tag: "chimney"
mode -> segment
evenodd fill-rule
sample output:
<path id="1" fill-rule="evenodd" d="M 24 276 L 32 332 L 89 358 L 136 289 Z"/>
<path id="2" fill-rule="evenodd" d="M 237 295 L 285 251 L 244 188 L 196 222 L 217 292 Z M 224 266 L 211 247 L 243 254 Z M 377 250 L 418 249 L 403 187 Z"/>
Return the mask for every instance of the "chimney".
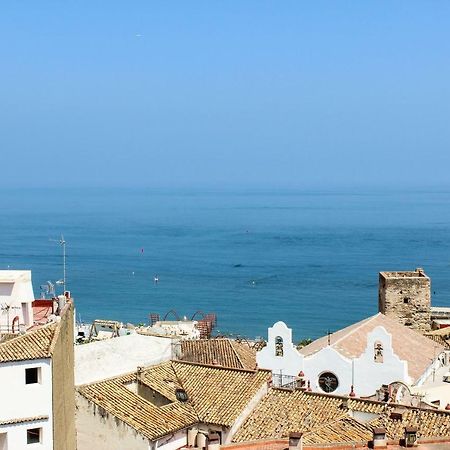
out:
<path id="1" fill-rule="evenodd" d="M 376 449 L 383 449 L 387 448 L 386 429 L 382 428 L 374 428 L 373 431 L 373 448 Z"/>
<path id="2" fill-rule="evenodd" d="M 405 427 L 405 447 L 412 447 L 417 445 L 417 428 L 413 427 Z"/>
<path id="3" fill-rule="evenodd" d="M 205 448 L 206 446 L 206 436 L 203 432 L 199 432 L 197 435 L 196 443 L 198 448 Z"/>
<path id="4" fill-rule="evenodd" d="M 144 371 L 144 367 L 140 366 L 138 366 L 137 369 L 136 375 L 137 381 L 139 381 L 140 382 L 142 378 L 142 375 Z"/>
<path id="5" fill-rule="evenodd" d="M 400 412 L 391 412 L 390 417 L 390 419 L 395 420 L 399 420 L 400 422 L 403 418 L 403 414 Z"/>
<path id="6" fill-rule="evenodd" d="M 198 429 L 194 427 L 195 428 L 188 429 L 187 434 L 187 443 L 189 447 L 194 447 L 195 445 L 196 437 L 198 433 Z"/>
<path id="7" fill-rule="evenodd" d="M 214 432 L 210 432 L 208 436 L 208 450 L 220 450 L 220 439 L 219 434 Z"/>
<path id="8" fill-rule="evenodd" d="M 66 303 L 67 299 L 64 295 L 59 295 L 57 298 L 58 306 L 57 315 L 61 315 L 62 310 L 64 307 Z"/>
<path id="9" fill-rule="evenodd" d="M 290 432 L 289 435 L 289 450 L 302 450 L 303 448 L 303 438 L 302 440 L 303 433 L 299 432 Z"/>

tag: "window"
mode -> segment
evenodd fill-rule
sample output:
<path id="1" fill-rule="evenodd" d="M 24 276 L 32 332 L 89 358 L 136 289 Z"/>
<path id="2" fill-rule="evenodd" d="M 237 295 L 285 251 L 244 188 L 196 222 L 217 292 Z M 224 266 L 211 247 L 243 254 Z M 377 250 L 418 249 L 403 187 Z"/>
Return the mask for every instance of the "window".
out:
<path id="1" fill-rule="evenodd" d="M 379 363 L 383 363 L 383 346 L 381 342 L 375 342 L 374 347 L 374 362 Z"/>
<path id="2" fill-rule="evenodd" d="M 40 368 L 36 367 L 32 368 L 29 368 L 25 369 L 25 383 L 28 384 L 33 384 L 40 383 Z"/>
<path id="3" fill-rule="evenodd" d="M 337 388 L 339 384 L 338 379 L 334 373 L 330 372 L 323 372 L 319 377 L 319 385 L 320 387 L 324 392 L 329 393 L 334 392 Z"/>
<path id="4" fill-rule="evenodd" d="M 277 356 L 282 357 L 284 353 L 283 344 L 283 339 L 281 336 L 277 336 L 275 339 L 275 356 Z"/>
<path id="5" fill-rule="evenodd" d="M 42 432 L 42 428 L 34 428 L 32 429 L 28 429 L 27 432 L 27 444 L 29 444 L 40 443 L 41 441 Z"/>

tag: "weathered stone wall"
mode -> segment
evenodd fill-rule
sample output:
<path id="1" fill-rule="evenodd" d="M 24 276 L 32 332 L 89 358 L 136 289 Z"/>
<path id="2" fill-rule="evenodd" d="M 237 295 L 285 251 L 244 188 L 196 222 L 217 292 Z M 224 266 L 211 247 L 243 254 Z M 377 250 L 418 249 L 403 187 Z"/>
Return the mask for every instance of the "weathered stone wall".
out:
<path id="1" fill-rule="evenodd" d="M 76 397 L 77 409 L 76 415 L 77 429 L 77 450 L 100 450 L 104 449 L 143 450 L 149 450 L 149 445 L 148 440 L 143 437 L 139 433 L 117 418 L 108 413 L 102 408 L 90 402 L 78 393 Z"/>
<path id="2" fill-rule="evenodd" d="M 387 316 L 394 318 L 404 325 L 422 332 L 431 330 L 431 285 L 430 278 L 426 276 L 422 269 L 417 269 L 416 271 L 404 272 L 380 272 L 379 277 L 379 311 Z"/>
<path id="3" fill-rule="evenodd" d="M 52 360 L 53 398 L 53 441 L 55 450 L 76 450 L 75 413 L 74 363 L 74 346 L 73 342 L 74 334 L 74 307 L 72 301 L 68 301 L 61 312 L 61 321 L 59 325 L 59 329 L 54 348 Z"/>

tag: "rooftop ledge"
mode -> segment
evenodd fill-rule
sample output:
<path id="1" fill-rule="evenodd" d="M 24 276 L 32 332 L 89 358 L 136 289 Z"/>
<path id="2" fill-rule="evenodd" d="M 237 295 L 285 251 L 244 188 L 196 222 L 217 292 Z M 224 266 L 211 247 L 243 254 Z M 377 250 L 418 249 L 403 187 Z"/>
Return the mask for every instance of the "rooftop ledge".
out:
<path id="1" fill-rule="evenodd" d="M 428 276 L 427 276 L 422 268 L 418 268 L 414 271 L 390 271 L 380 272 L 380 276 L 384 277 L 385 278 L 428 278 Z"/>

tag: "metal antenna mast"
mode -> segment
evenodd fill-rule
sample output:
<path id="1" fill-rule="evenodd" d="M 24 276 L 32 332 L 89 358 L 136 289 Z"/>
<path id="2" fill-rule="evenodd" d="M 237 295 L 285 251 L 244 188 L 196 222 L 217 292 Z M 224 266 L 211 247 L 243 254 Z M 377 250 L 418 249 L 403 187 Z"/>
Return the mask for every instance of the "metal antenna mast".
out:
<path id="1" fill-rule="evenodd" d="M 51 239 L 49 240 L 53 242 L 57 242 L 62 246 L 63 252 L 63 278 L 62 282 L 63 286 L 63 292 L 67 291 L 66 290 L 66 242 L 64 239 L 63 235 L 61 233 L 61 237 L 59 240 Z M 59 283 L 57 282 L 57 284 L 61 284 Z"/>

